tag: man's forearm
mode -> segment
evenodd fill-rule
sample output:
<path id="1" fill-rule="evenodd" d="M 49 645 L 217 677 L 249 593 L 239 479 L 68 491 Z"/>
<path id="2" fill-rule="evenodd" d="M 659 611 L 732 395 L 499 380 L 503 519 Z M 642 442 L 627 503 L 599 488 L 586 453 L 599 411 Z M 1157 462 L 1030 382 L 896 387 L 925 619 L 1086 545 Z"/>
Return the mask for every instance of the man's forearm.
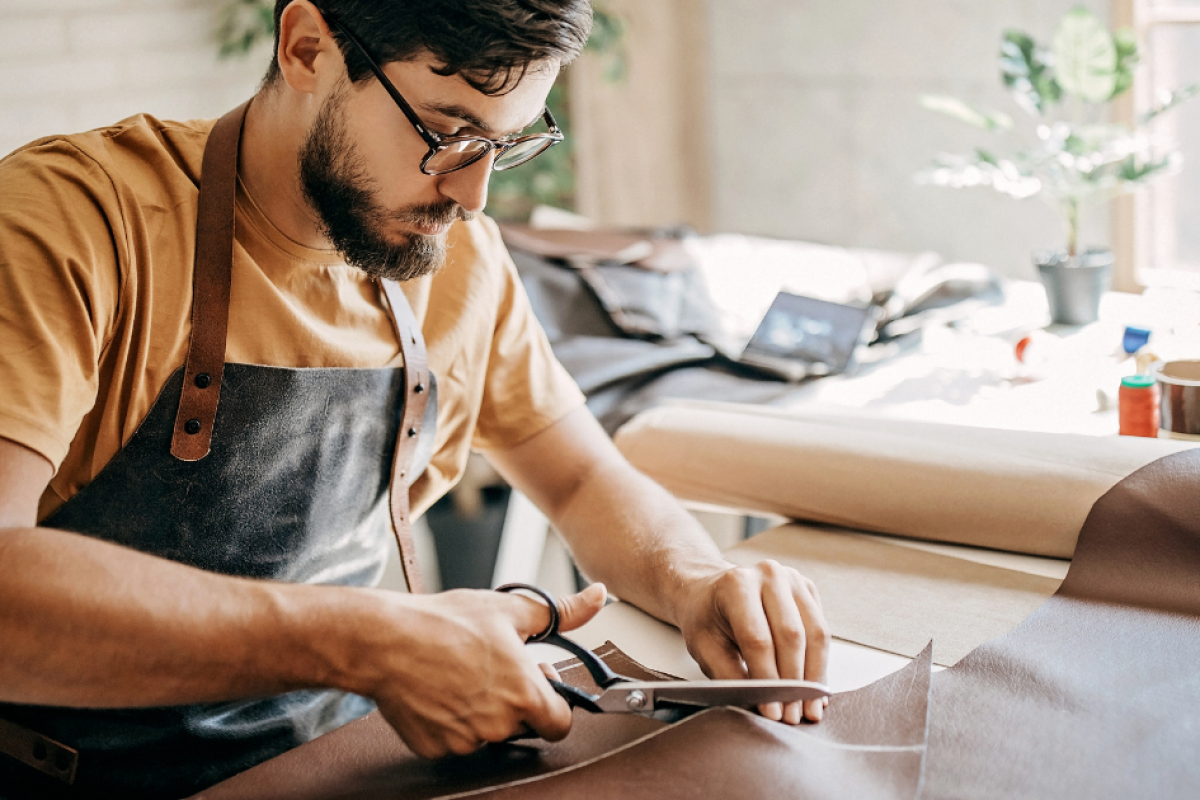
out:
<path id="1" fill-rule="evenodd" d="M 68 532 L 36 528 L 0 530 L 0 677 L 0 701 L 86 707 L 125 707 L 225 700 L 315 686 L 343 686 L 353 682 L 339 654 L 355 650 L 346 640 L 369 608 L 360 590 L 301 586 L 220 576 Z"/>
<path id="2" fill-rule="evenodd" d="M 602 581 L 618 596 L 671 624 L 679 624 L 676 609 L 682 593 L 695 579 L 729 567 L 707 533 L 666 490 L 622 461 L 607 461 L 591 470 L 556 514 L 553 521 L 568 542 L 583 571 L 596 580 Z"/>
<path id="3" fill-rule="evenodd" d="M 605 582 L 619 596 L 681 629 L 689 651 L 708 676 L 718 678 L 801 678 L 824 682 L 828 658 L 828 632 L 812 582 L 795 571 L 768 559 L 750 568 L 736 567 L 724 560 L 709 536 L 667 492 L 630 466 L 587 409 L 582 407 L 519 445 L 488 452 L 488 457 L 506 479 L 532 499 L 566 537 L 581 567 L 590 577 Z M 763 714 L 798 724 L 802 713 L 798 704 L 766 704 Z M 802 714 L 813 722 L 821 718 L 823 702 L 809 701 Z"/>

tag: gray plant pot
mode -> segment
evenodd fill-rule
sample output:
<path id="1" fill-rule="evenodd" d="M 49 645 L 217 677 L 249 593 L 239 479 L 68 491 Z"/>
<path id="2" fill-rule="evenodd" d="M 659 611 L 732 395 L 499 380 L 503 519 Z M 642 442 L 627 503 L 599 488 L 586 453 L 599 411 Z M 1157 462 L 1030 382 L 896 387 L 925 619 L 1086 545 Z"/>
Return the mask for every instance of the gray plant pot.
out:
<path id="1" fill-rule="evenodd" d="M 1053 323 L 1057 324 L 1080 325 L 1096 321 L 1101 297 L 1110 288 L 1114 258 L 1113 253 L 1106 249 L 1090 249 L 1071 258 L 1063 251 L 1039 251 L 1034 254 L 1034 260 L 1045 288 Z"/>

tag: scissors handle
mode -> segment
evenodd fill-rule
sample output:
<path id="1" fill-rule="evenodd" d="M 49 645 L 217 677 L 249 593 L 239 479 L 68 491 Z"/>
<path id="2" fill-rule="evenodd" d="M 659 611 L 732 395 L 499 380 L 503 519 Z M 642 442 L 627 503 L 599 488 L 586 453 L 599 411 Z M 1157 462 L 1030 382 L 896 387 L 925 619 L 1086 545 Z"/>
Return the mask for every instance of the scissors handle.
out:
<path id="1" fill-rule="evenodd" d="M 606 663 L 591 651 L 559 633 L 560 614 L 555 599 L 547 592 L 537 587 L 522 583 L 512 583 L 496 588 L 497 592 L 527 591 L 539 597 L 546 602 L 550 611 L 550 623 L 544 631 L 528 639 L 526 643 L 546 643 L 566 650 L 580 660 L 587 669 L 595 683 L 602 689 L 606 689 L 616 683 L 631 679 L 613 672 Z M 571 699 L 556 687 L 556 691 L 571 703 Z"/>
<path id="2" fill-rule="evenodd" d="M 549 683 L 556 693 L 560 695 L 572 709 L 578 707 L 592 713 L 603 713 L 603 709 L 597 703 L 599 696 L 594 696 L 578 688 L 557 680 L 549 679 Z"/>

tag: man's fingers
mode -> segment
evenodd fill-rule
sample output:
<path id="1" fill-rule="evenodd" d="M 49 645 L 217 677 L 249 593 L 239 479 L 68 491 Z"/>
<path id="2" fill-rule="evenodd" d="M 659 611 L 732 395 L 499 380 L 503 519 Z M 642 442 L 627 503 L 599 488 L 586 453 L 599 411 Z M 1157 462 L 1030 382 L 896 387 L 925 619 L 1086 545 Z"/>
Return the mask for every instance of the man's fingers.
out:
<path id="1" fill-rule="evenodd" d="M 497 594 L 497 603 L 504 603 L 503 607 L 508 614 L 515 629 L 523 642 L 547 629 L 551 619 L 551 613 L 544 601 L 515 593 Z"/>
<path id="2" fill-rule="evenodd" d="M 761 679 L 775 679 L 779 677 L 775 648 L 771 627 L 764 609 L 761 584 L 757 586 L 744 585 L 739 596 L 725 604 L 727 620 L 747 668 L 750 678 Z M 769 703 L 759 707 L 763 716 L 776 721 L 782 719 L 782 703 Z"/>
<path id="3" fill-rule="evenodd" d="M 560 630 L 566 632 L 580 627 L 588 622 L 604 607 L 607 597 L 607 589 L 603 583 L 593 583 L 581 592 L 563 597 L 557 600 L 560 616 Z"/>
<path id="4" fill-rule="evenodd" d="M 570 708 L 566 701 L 556 693 L 546 679 L 547 675 L 544 668 L 550 665 L 540 665 L 541 669 L 533 670 L 530 677 L 533 681 L 534 696 L 530 698 L 529 709 L 525 718 L 526 724 L 542 738 L 548 741 L 558 741 L 566 737 L 571 728 L 572 716 Z"/>
<path id="5" fill-rule="evenodd" d="M 594 583 L 582 592 L 556 599 L 556 605 L 559 611 L 559 630 L 566 632 L 582 626 L 598 613 L 604 606 L 608 594 L 604 584 Z M 550 623 L 550 611 L 543 599 L 522 593 L 508 593 L 500 596 L 512 598 L 508 605 L 514 626 L 522 639 L 526 640 L 545 631 Z"/>
<path id="6" fill-rule="evenodd" d="M 806 651 L 804 655 L 804 672 L 802 678 L 826 684 L 830 643 L 829 631 L 816 592 L 816 587 L 807 579 L 797 574 L 793 581 L 792 595 L 803 617 L 806 636 Z M 805 703 L 804 716 L 813 721 L 821 721 L 826 703 L 815 700 Z"/>
<path id="7" fill-rule="evenodd" d="M 538 666 L 541 671 L 548 679 L 561 682 L 561 677 L 557 670 L 551 664 L 545 663 L 540 663 Z"/>
<path id="8" fill-rule="evenodd" d="M 773 637 L 778 677 L 786 679 L 803 679 L 805 670 L 806 636 L 804 620 L 793 594 L 792 586 L 788 576 L 771 561 L 763 566 L 767 579 L 763 585 L 762 601 Z M 795 702 L 783 706 L 781 719 L 790 724 L 799 724 L 803 715 L 801 703 Z"/>
<path id="9" fill-rule="evenodd" d="M 773 640 L 775 661 L 779 677 L 787 679 L 803 679 L 805 672 L 806 634 L 805 623 L 789 581 L 783 575 L 770 575 L 763 587 L 762 602 Z"/>

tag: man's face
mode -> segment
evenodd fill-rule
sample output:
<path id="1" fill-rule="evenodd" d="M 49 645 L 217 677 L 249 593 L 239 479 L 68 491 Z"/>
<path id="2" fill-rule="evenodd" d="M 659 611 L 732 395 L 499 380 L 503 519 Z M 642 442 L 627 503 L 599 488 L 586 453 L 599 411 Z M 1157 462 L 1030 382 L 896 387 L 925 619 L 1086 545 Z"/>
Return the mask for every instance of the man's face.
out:
<path id="1" fill-rule="evenodd" d="M 299 153 L 299 177 L 306 199 L 318 217 L 326 237 L 349 263 L 372 275 L 404 281 L 434 272 L 444 263 L 447 230 L 455 220 L 468 219 L 485 206 L 492 161 L 491 155 L 461 170 L 441 176 L 425 176 L 418 167 L 429 148 L 375 77 L 352 86 L 343 72 L 323 100 Z M 494 97 L 481 94 L 458 76 L 438 76 L 429 69 L 436 64 L 427 57 L 412 61 L 388 63 L 383 70 L 430 130 L 442 135 L 478 135 L 496 139 L 516 133 L 539 118 L 557 70 L 556 64 L 533 69 L 511 92 Z"/>

